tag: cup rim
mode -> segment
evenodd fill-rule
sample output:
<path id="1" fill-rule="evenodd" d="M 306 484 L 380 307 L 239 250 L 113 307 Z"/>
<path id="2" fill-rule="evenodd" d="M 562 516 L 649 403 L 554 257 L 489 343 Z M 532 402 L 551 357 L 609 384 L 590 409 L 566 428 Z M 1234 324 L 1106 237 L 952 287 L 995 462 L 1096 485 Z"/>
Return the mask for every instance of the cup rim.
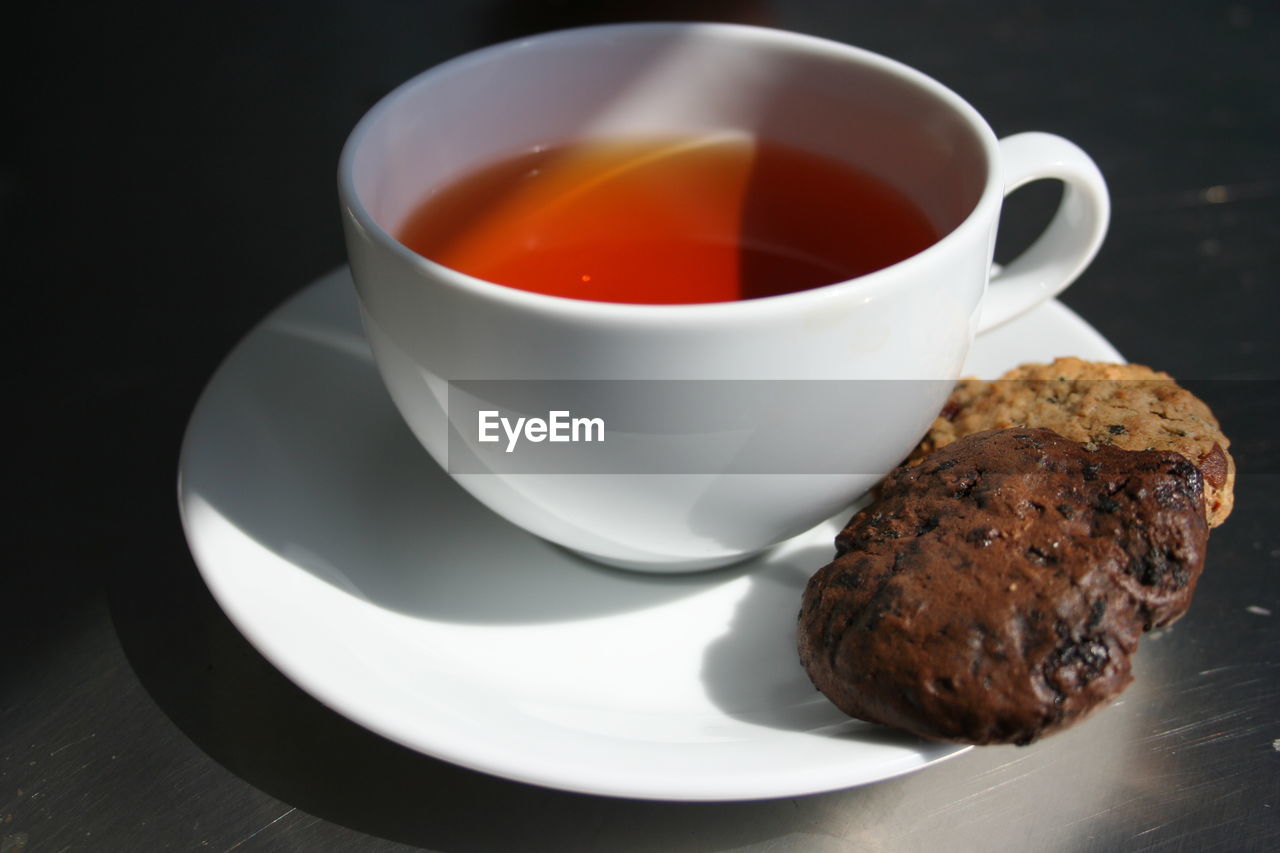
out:
<path id="1" fill-rule="evenodd" d="M 349 135 L 339 156 L 338 183 L 340 201 L 369 238 L 407 263 L 458 290 L 521 311 L 605 322 L 702 322 L 722 313 L 740 320 L 773 313 L 783 308 L 804 310 L 838 294 L 856 292 L 868 299 L 960 242 L 969 240 L 974 229 L 982 229 L 991 207 L 1000 205 L 1003 193 L 999 171 L 998 143 L 993 130 L 977 110 L 949 87 L 909 65 L 866 49 L 809 34 L 745 24 L 713 22 L 631 22 L 560 29 L 511 40 L 469 51 L 419 72 L 384 95 L 362 116 Z M 883 268 L 850 279 L 805 290 L 741 300 L 694 303 L 632 303 L 600 301 L 523 290 L 466 274 L 414 252 L 385 230 L 373 217 L 356 191 L 354 174 L 357 152 L 373 125 L 411 90 L 433 78 L 488 61 L 493 55 L 538 44 L 588 40 L 626 33 L 668 33 L 677 31 L 719 32 L 735 38 L 787 46 L 863 64 L 891 74 L 936 98 L 962 117 L 979 142 L 986 162 L 986 178 L 978 200 L 961 222 L 923 250 Z"/>

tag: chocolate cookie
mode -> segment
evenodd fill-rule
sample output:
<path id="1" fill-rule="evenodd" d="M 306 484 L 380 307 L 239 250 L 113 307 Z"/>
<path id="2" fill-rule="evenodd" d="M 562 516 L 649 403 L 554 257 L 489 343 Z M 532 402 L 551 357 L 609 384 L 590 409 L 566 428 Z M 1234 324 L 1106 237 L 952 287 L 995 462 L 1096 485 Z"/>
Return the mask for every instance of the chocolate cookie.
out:
<path id="1" fill-rule="evenodd" d="M 1230 444 L 1207 405 L 1175 383 L 1169 375 L 1141 365 L 1088 362 L 1075 358 L 1060 358 L 1049 364 L 1027 364 L 1009 371 L 995 381 L 961 380 L 942 412 L 908 461 L 913 461 L 968 434 L 982 430 L 1015 427 L 1043 427 L 1091 446 L 1113 446 L 1128 450 L 1172 450 L 1180 453 L 1199 467 L 1205 482 L 1205 510 L 1210 526 L 1219 526 L 1232 510 L 1235 464 L 1228 451 Z"/>
<path id="2" fill-rule="evenodd" d="M 800 615 L 798 642 L 801 660 L 816 687 L 847 714 L 932 738 L 973 743 L 1025 743 L 1074 723 L 1116 696 L 1131 681 L 1130 659 L 1142 631 L 1172 622 L 1186 611 L 1203 564 L 1208 529 L 1202 508 L 1202 475 L 1182 455 L 1167 451 L 1127 451 L 1105 446 L 1092 449 L 1045 429 L 1010 429 L 975 433 L 933 453 L 919 465 L 900 467 L 885 480 L 880 499 L 857 514 L 837 538 L 838 556 L 808 582 Z"/>

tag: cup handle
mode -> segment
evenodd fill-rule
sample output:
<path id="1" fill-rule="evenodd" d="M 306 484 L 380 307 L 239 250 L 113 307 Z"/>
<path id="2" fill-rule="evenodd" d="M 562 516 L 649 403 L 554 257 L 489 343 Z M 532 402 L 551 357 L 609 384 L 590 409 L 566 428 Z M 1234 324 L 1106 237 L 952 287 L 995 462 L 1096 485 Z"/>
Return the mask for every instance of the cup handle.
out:
<path id="1" fill-rule="evenodd" d="M 1049 226 L 1026 251 L 992 275 L 991 284 L 983 301 L 978 333 L 986 331 L 1021 314 L 1065 289 L 1091 261 L 1098 251 L 1109 222 L 1110 204 L 1105 181 L 1093 160 L 1073 143 L 1056 135 L 1038 132 L 1015 134 L 998 141 L 1006 195 L 1029 182 L 1042 179 L 1058 179 L 1066 184 L 1062 200 Z"/>

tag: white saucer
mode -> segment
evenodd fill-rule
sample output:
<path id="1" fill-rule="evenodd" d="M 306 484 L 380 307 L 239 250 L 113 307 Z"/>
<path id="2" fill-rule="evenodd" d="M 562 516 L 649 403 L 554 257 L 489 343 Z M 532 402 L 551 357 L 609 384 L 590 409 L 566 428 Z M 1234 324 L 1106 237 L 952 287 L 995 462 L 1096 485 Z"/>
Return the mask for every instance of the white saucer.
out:
<path id="1" fill-rule="evenodd" d="M 250 332 L 213 376 L 190 420 L 180 463 L 179 494 L 185 531 L 197 564 L 218 602 L 245 636 L 285 674 L 324 703 L 375 732 L 424 753 L 499 776 L 562 789 L 627 797 L 678 800 L 728 800 L 793 796 L 847 787 L 902 774 L 964 751 L 962 747 L 927 743 L 845 717 L 812 689 L 795 656 L 793 635 L 800 594 L 809 575 L 830 559 L 837 522 L 830 522 L 745 565 L 694 575 L 662 576 L 607 569 L 581 560 L 502 521 L 458 489 L 414 441 L 385 394 L 362 336 L 349 272 L 339 269 L 311 285 Z M 1017 363 L 1063 355 L 1120 360 L 1104 338 L 1060 304 L 1052 302 L 978 340 L 968 372 L 992 376 Z"/>

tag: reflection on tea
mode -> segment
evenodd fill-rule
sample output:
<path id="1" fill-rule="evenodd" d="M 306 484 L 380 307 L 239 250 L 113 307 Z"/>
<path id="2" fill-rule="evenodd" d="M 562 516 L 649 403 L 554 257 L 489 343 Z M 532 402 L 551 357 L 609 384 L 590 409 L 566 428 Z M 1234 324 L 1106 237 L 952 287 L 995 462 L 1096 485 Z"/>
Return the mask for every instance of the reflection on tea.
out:
<path id="1" fill-rule="evenodd" d="M 939 236 L 924 214 L 904 195 L 873 176 L 836 161 L 777 143 L 721 136 L 674 139 L 590 141 L 532 151 L 491 164 L 431 194 L 412 212 L 397 237 L 415 252 L 469 275 L 523 290 L 589 300 L 632 303 L 701 303 L 740 300 L 805 290 L 853 278 L 896 263 L 930 246 Z"/>

